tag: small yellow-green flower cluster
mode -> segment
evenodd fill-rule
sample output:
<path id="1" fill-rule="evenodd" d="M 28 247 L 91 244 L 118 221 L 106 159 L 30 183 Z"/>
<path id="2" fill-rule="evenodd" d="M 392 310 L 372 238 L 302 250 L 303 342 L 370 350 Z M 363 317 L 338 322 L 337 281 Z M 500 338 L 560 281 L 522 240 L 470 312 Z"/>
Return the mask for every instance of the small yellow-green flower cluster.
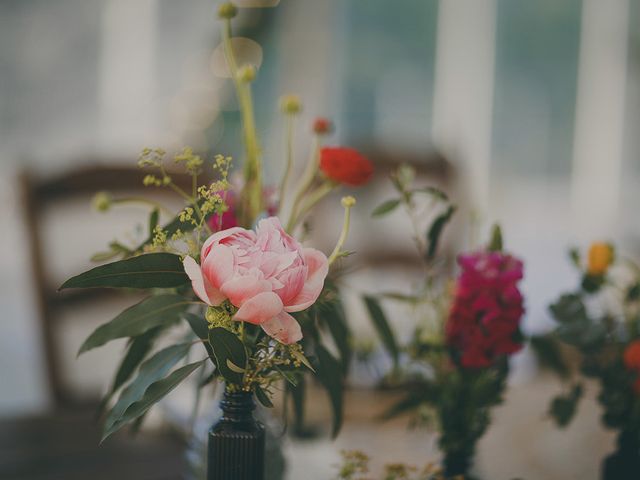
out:
<path id="1" fill-rule="evenodd" d="M 221 327 L 231 331 L 237 334 L 238 328 L 238 322 L 234 322 L 232 318 L 237 310 L 228 300 L 216 307 L 211 306 L 207 308 L 205 317 L 208 323 L 210 329 Z"/>
<path id="2" fill-rule="evenodd" d="M 193 217 L 194 211 L 195 210 L 191 207 L 187 206 L 179 213 L 179 219 L 181 223 L 190 223 L 194 225 L 194 226 L 198 226 L 198 221 Z"/>
<path id="3" fill-rule="evenodd" d="M 158 250 L 166 246 L 167 240 L 167 232 L 158 224 L 153 231 L 153 238 L 151 246 L 151 250 Z"/>
<path id="4" fill-rule="evenodd" d="M 94 197 L 92 202 L 93 206 L 97 211 L 101 212 L 105 212 L 110 209 L 112 204 L 112 200 L 111 196 L 106 192 L 102 191 L 97 193 Z"/>
<path id="5" fill-rule="evenodd" d="M 232 163 L 232 157 L 226 157 L 218 153 L 214 158 L 213 169 L 218 172 L 222 181 L 226 182 L 228 178 L 228 174 Z"/>
<path id="6" fill-rule="evenodd" d="M 151 174 L 147 174 L 143 179 L 143 186 L 154 186 L 158 187 L 167 185 L 171 182 L 171 178 L 169 176 L 165 175 L 160 178 L 155 175 Z"/>
<path id="7" fill-rule="evenodd" d="M 198 155 L 194 154 L 192 149 L 189 147 L 184 147 L 182 152 L 174 156 L 174 162 L 177 164 L 183 164 L 187 172 L 193 175 L 196 175 L 200 173 L 203 162 L 202 158 Z"/>
<path id="8" fill-rule="evenodd" d="M 154 149 L 148 148 L 144 148 L 141 153 L 138 160 L 138 166 L 142 168 L 149 167 L 159 167 L 162 165 L 164 157 L 167 153 L 162 149 L 158 148 Z"/>

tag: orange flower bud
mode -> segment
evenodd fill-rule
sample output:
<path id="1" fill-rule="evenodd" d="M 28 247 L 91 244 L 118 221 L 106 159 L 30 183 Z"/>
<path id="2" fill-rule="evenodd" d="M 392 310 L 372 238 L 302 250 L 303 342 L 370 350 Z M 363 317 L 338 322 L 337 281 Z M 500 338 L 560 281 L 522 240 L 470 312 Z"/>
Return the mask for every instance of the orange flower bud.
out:
<path id="1" fill-rule="evenodd" d="M 595 242 L 590 246 L 588 253 L 588 262 L 587 271 L 589 275 L 596 276 L 604 275 L 613 261 L 614 255 L 613 247 L 610 244 L 602 242 Z"/>
<path id="2" fill-rule="evenodd" d="M 320 135 L 324 135 L 332 132 L 333 127 L 332 123 L 328 118 L 319 117 L 314 120 L 313 126 L 313 130 L 316 134 Z"/>

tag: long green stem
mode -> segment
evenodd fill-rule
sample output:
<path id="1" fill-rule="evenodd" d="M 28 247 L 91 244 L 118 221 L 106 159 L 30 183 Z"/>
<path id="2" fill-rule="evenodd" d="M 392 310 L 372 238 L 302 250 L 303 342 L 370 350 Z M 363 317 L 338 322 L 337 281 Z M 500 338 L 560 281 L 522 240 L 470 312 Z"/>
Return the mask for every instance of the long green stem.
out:
<path id="1" fill-rule="evenodd" d="M 262 210 L 262 168 L 260 156 L 260 149 L 256 131 L 250 84 L 241 80 L 238 74 L 238 65 L 233 51 L 231 39 L 231 19 L 225 19 L 222 31 L 223 47 L 228 66 L 234 83 L 243 121 L 243 130 L 246 153 L 246 162 L 244 166 L 245 183 L 242 190 L 240 204 L 241 210 L 240 215 L 242 223 L 246 226 L 250 226 Z"/>
<path id="2" fill-rule="evenodd" d="M 350 213 L 351 209 L 355 204 L 355 199 L 352 197 L 344 197 L 342 200 L 342 204 L 344 208 L 344 217 L 342 230 L 340 236 L 336 245 L 328 260 L 328 264 L 330 265 L 340 256 L 342 252 L 342 248 L 348 236 L 350 224 Z"/>
<path id="3" fill-rule="evenodd" d="M 333 190 L 337 186 L 334 182 L 327 180 L 314 191 L 309 196 L 307 200 L 297 216 L 291 219 L 287 226 L 287 230 L 290 234 L 296 226 L 313 207 Z"/>
<path id="4" fill-rule="evenodd" d="M 290 214 L 288 224 L 292 224 L 297 214 L 300 205 L 304 196 L 315 179 L 318 169 L 320 141 L 319 137 L 316 133 L 313 137 L 310 155 L 302 178 L 297 191 L 295 195 Z"/>
<path id="5" fill-rule="evenodd" d="M 285 204 L 286 190 L 293 162 L 293 115 L 287 113 L 286 118 L 286 133 L 285 137 L 286 149 L 286 161 L 285 170 L 281 181 L 279 193 L 279 205 L 278 209 L 280 213 Z"/>

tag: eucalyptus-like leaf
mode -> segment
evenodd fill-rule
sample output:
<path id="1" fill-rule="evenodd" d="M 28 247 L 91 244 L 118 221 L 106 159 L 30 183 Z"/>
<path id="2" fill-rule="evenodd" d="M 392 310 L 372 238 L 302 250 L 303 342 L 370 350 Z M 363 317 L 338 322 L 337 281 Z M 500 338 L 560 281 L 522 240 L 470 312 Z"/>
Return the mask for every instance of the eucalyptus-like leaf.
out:
<path id="1" fill-rule="evenodd" d="M 208 338 L 216 360 L 216 364 L 225 380 L 232 384 L 241 385 L 243 380 L 243 372 L 247 364 L 247 354 L 244 346 L 238 337 L 232 332 L 221 327 L 217 327 L 209 330 Z M 237 370 L 230 367 L 228 362 L 237 367 Z"/>
<path id="2" fill-rule="evenodd" d="M 191 302 L 183 297 L 176 295 L 156 295 L 147 298 L 124 311 L 109 322 L 98 327 L 85 341 L 79 351 L 78 355 L 91 349 L 101 346 L 114 339 L 129 337 L 135 337 L 144 333 L 153 328 L 170 324 L 177 321 Z"/>
<path id="3" fill-rule="evenodd" d="M 578 383 L 565 395 L 560 395 L 553 399 L 550 406 L 549 413 L 555 421 L 559 427 L 564 428 L 570 423 L 576 412 L 578 403 L 583 394 L 583 389 L 582 385 Z"/>
<path id="4" fill-rule="evenodd" d="M 317 306 L 317 311 L 320 318 L 326 324 L 340 354 L 340 358 L 342 365 L 342 369 L 345 374 L 350 364 L 353 353 L 351 338 L 352 334 L 345 317 L 344 311 L 340 297 L 336 295 L 335 299 L 322 303 Z"/>
<path id="5" fill-rule="evenodd" d="M 446 193 L 439 189 L 435 187 L 429 186 L 418 188 L 411 190 L 412 193 L 424 193 L 434 197 L 439 200 L 448 201 L 448 197 Z"/>
<path id="6" fill-rule="evenodd" d="M 259 386 L 258 385 L 255 389 L 255 393 L 256 397 L 258 400 L 264 407 L 269 408 L 273 408 L 273 404 L 271 400 L 265 391 Z"/>
<path id="7" fill-rule="evenodd" d="M 494 252 L 499 252 L 503 250 L 503 238 L 502 231 L 499 224 L 494 224 L 492 228 L 491 237 L 490 241 L 488 245 L 488 250 Z"/>
<path id="8" fill-rule="evenodd" d="M 380 420 L 388 420 L 406 412 L 417 409 L 421 405 L 425 403 L 427 399 L 420 392 L 409 392 L 405 397 L 395 403 L 380 415 Z"/>
<path id="9" fill-rule="evenodd" d="M 399 357 L 400 350 L 396 340 L 395 335 L 377 299 L 370 296 L 364 296 L 363 298 L 373 324 L 383 344 L 392 358 L 395 365 L 397 365 Z"/>
<path id="10" fill-rule="evenodd" d="M 79 275 L 75 276 L 63 283 L 59 290 L 70 288 L 89 288 L 98 287 L 121 288 L 172 288 L 184 285 L 189 281 L 179 256 L 168 253 L 152 253 L 138 256 L 96 267 Z"/>
<path id="11" fill-rule="evenodd" d="M 119 421 L 130 406 L 136 402 L 141 400 L 149 386 L 155 382 L 163 378 L 181 359 L 185 357 L 191 346 L 190 342 L 171 346 L 159 351 L 147 360 L 141 365 L 137 376 L 122 392 L 118 400 L 107 416 L 105 423 L 105 430 L 109 430 Z"/>
<path id="12" fill-rule="evenodd" d="M 137 337 L 133 338 L 127 350 L 127 352 L 120 365 L 115 376 L 112 391 L 115 392 L 129 380 L 135 371 L 153 347 L 155 340 L 161 331 L 161 327 L 156 327 Z"/>
<path id="13" fill-rule="evenodd" d="M 398 207 L 402 201 L 401 199 L 391 199 L 384 202 L 374 209 L 372 213 L 372 217 L 380 217 L 390 213 Z"/>
<path id="14" fill-rule="evenodd" d="M 206 349 L 212 360 L 216 360 L 215 359 L 212 348 L 208 341 L 209 333 L 208 322 L 200 315 L 195 314 L 190 312 L 184 312 L 182 316 L 189 324 L 192 330 L 197 337 L 202 340 Z"/>
<path id="15" fill-rule="evenodd" d="M 450 205 L 446 210 L 446 211 L 439 215 L 433 222 L 427 233 L 427 238 L 428 246 L 426 256 L 428 260 L 434 259 L 441 235 L 445 227 L 452 217 L 456 210 L 456 206 Z"/>
<path id="16" fill-rule="evenodd" d="M 143 397 L 138 401 L 130 405 L 121 417 L 112 425 L 104 430 L 102 441 L 126 424 L 128 422 L 137 418 L 174 389 L 195 370 L 203 365 L 204 360 L 186 365 L 174 371 L 166 377 L 151 384 L 144 393 Z"/>
<path id="17" fill-rule="evenodd" d="M 416 304 L 420 303 L 424 301 L 424 299 L 418 296 L 412 295 L 408 295 L 403 293 L 397 292 L 384 292 L 379 294 L 379 296 L 393 300 L 407 303 L 412 304 Z"/>
<path id="18" fill-rule="evenodd" d="M 150 214 L 149 219 L 149 227 L 148 225 L 150 239 L 154 236 L 154 232 L 158 224 L 159 220 L 159 211 L 156 207 Z"/>
<path id="19" fill-rule="evenodd" d="M 332 432 L 332 437 L 336 437 L 340 430 L 343 420 L 343 396 L 344 392 L 343 379 L 340 362 L 331 355 L 321 344 L 316 344 L 317 364 L 316 370 L 318 379 L 328 393 L 333 413 Z"/>

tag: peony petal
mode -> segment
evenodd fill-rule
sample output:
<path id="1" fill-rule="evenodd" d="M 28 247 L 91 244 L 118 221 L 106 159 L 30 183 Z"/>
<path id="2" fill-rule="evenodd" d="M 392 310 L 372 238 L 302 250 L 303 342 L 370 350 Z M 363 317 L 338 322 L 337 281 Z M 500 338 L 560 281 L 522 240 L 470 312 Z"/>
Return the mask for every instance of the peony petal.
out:
<path id="1" fill-rule="evenodd" d="M 299 324 L 294 317 L 283 311 L 280 314 L 265 322 L 261 326 L 266 333 L 280 342 L 284 344 L 292 344 L 302 339 L 302 332 Z"/>
<path id="2" fill-rule="evenodd" d="M 235 275 L 234 277 L 224 283 L 220 290 L 231 302 L 235 306 L 240 307 L 248 300 L 254 297 L 260 293 L 271 291 L 271 284 L 268 280 L 260 279 L 256 276 L 246 275 Z"/>
<path id="3" fill-rule="evenodd" d="M 321 252 L 312 248 L 304 248 L 302 252 L 308 271 L 304 286 L 297 296 L 285 306 L 285 311 L 290 312 L 295 312 L 303 310 L 309 307 L 316 301 L 322 290 L 324 285 L 324 281 L 328 272 L 328 261 L 326 256 Z"/>
<path id="4" fill-rule="evenodd" d="M 234 317 L 235 320 L 244 321 L 255 324 L 260 325 L 278 315 L 283 310 L 283 304 L 279 297 L 274 292 L 262 292 L 244 302 L 244 303 L 237 312 Z"/>
<path id="5" fill-rule="evenodd" d="M 237 243 L 243 244 L 248 243 L 255 243 L 255 234 L 252 230 L 247 230 L 241 227 L 234 227 L 217 232 L 210 236 L 205 242 L 201 250 L 201 257 L 203 264 L 210 252 L 216 245 L 232 236 L 236 236 Z"/>
<path id="6" fill-rule="evenodd" d="M 231 248 L 224 245 L 214 245 L 205 259 L 202 263 L 202 270 L 203 274 L 213 286 L 219 289 L 229 279 L 234 275 L 234 256 Z"/>
<path id="7" fill-rule="evenodd" d="M 304 286 L 307 277 L 308 269 L 307 265 L 299 265 L 301 266 L 291 268 L 285 271 L 278 276 L 271 279 L 271 281 L 276 280 L 283 286 L 278 287 L 274 287 L 274 292 L 278 294 L 282 300 L 284 305 L 290 304 L 298 295 Z"/>
<path id="8" fill-rule="evenodd" d="M 203 275 L 200 267 L 192 257 L 188 256 L 183 261 L 183 265 L 186 273 L 192 282 L 192 287 L 197 296 L 204 302 L 211 306 L 220 304 L 225 298 L 223 294 L 209 283 Z"/>

